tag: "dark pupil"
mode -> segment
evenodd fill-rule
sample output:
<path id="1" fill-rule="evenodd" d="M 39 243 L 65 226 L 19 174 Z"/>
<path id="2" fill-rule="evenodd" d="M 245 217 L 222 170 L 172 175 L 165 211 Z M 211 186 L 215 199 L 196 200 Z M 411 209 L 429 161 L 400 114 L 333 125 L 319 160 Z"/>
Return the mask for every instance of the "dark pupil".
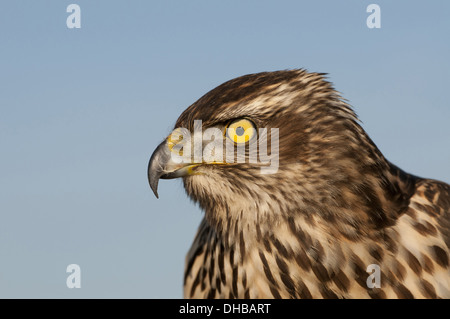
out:
<path id="1" fill-rule="evenodd" d="M 241 126 L 237 128 L 236 129 L 236 133 L 238 136 L 242 136 L 243 135 L 245 131 L 243 127 Z"/>

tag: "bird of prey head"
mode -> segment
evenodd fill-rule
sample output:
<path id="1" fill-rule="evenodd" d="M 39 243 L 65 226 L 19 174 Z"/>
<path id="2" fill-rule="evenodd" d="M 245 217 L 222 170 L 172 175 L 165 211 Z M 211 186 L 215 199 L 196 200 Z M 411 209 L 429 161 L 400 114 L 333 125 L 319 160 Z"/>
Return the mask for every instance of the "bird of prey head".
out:
<path id="1" fill-rule="evenodd" d="M 157 197 L 158 179 L 182 177 L 187 194 L 206 212 L 187 259 L 185 277 L 185 296 L 197 298 L 208 297 L 235 298 L 363 298 L 450 297 L 448 258 L 449 241 L 450 187 L 442 182 L 423 179 L 407 174 L 386 160 L 362 128 L 354 112 L 322 74 L 297 69 L 246 75 L 224 83 L 206 94 L 184 111 L 178 119 L 173 132 L 157 147 L 150 160 L 148 174 L 150 185 Z M 192 150 L 205 150 L 212 140 L 217 145 L 212 161 L 193 154 L 177 160 L 174 150 L 181 144 L 180 153 Z M 369 287 L 367 268 L 371 264 L 380 268 L 381 287 Z M 211 129 L 219 133 L 209 140 L 204 138 Z M 264 171 L 269 166 L 275 169 Z"/>

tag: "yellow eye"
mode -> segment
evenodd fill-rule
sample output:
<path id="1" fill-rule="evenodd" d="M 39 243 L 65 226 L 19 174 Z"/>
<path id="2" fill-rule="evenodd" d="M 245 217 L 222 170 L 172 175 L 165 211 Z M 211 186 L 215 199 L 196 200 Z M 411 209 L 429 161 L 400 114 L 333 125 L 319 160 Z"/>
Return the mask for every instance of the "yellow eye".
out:
<path id="1" fill-rule="evenodd" d="M 256 128 L 254 124 L 250 120 L 244 119 L 235 120 L 229 124 L 226 130 L 226 136 L 234 142 L 238 144 L 241 143 L 245 143 L 251 140 L 256 134 Z"/>

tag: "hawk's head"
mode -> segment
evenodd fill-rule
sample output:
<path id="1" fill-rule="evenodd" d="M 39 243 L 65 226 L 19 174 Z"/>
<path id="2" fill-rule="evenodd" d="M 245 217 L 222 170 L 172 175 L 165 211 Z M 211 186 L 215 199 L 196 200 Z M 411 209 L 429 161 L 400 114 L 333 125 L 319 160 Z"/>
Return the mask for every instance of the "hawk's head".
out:
<path id="1" fill-rule="evenodd" d="M 357 116 L 325 79 L 323 74 L 307 72 L 303 70 L 290 70 L 246 75 L 227 82 L 209 92 L 185 110 L 176 122 L 174 132 L 161 143 L 152 155 L 149 165 L 148 175 L 151 186 L 156 195 L 159 178 L 182 177 L 187 194 L 205 210 L 207 220 L 220 233 L 229 235 L 235 227 L 252 229 L 256 223 L 269 227 L 281 219 L 291 218 L 296 214 L 302 214 L 307 218 L 322 218 L 346 237 L 353 238 L 366 235 L 370 230 L 390 223 L 397 213 L 405 207 L 406 201 L 398 190 L 403 187 L 391 179 L 392 168 L 358 123 Z M 205 159 L 205 153 L 214 154 L 213 158 Z M 212 144 L 216 146 L 213 152 L 207 146 Z M 195 155 L 195 150 L 203 150 L 203 154 Z M 185 160 L 179 164 L 181 152 Z"/>

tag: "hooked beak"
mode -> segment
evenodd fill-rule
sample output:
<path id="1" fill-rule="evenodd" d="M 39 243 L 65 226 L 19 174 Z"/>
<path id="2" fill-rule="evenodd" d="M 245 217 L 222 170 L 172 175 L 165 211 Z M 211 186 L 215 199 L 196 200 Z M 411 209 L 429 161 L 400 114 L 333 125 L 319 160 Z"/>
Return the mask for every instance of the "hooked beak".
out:
<path id="1" fill-rule="evenodd" d="M 159 198 L 157 191 L 159 179 L 171 179 L 186 176 L 192 174 L 192 169 L 200 164 L 175 163 L 172 159 L 170 150 L 167 144 L 167 140 L 165 140 L 156 148 L 151 157 L 149 162 L 148 169 L 148 178 L 150 186 L 156 197 Z"/>

